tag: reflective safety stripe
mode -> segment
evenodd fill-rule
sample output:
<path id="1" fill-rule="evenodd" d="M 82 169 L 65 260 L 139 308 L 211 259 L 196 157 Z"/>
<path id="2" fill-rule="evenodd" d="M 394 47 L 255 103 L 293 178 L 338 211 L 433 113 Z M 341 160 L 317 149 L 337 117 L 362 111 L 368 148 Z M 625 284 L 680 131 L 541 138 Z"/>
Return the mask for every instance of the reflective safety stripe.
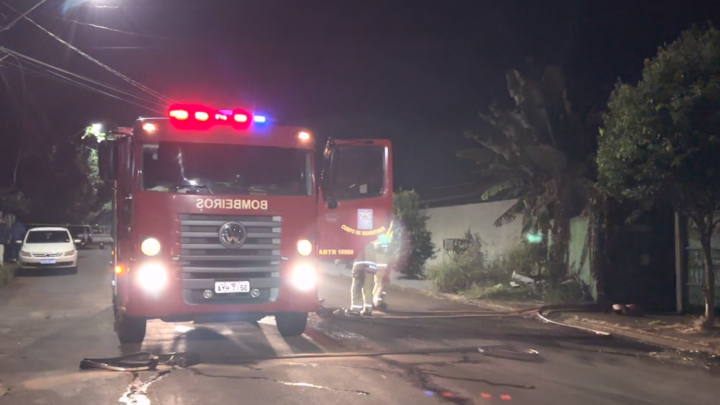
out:
<path id="1" fill-rule="evenodd" d="M 376 266 L 378 267 L 376 268 L 387 268 L 388 265 L 386 264 L 382 264 L 378 263 Z"/>
<path id="2" fill-rule="evenodd" d="M 371 304 L 365 304 L 365 308 L 371 308 L 374 306 Z"/>
<path id="3" fill-rule="evenodd" d="M 361 305 L 353 305 L 352 304 L 351 309 L 361 309 L 364 307 Z"/>
<path id="4" fill-rule="evenodd" d="M 376 266 L 376 263 L 371 261 L 356 261 L 352 264 L 355 266 L 356 265 L 367 265 L 372 267 Z"/>

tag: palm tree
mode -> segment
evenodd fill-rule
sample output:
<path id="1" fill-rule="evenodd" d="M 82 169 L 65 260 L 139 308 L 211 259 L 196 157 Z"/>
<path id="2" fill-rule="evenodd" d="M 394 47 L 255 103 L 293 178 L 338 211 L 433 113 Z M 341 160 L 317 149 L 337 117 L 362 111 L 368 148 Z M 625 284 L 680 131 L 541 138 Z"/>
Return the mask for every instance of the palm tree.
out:
<path id="1" fill-rule="evenodd" d="M 558 281 L 567 273 L 568 247 L 570 236 L 569 222 L 571 217 L 579 214 L 586 207 L 593 189 L 591 155 L 594 149 L 596 129 L 573 110 L 568 100 L 564 79 L 559 67 L 551 66 L 545 69 L 539 79 L 534 80 L 523 75 L 515 69 L 506 73 L 509 94 L 515 103 L 511 108 L 502 108 L 496 103 L 491 104 L 489 114 L 480 114 L 481 118 L 499 130 L 499 134 L 487 136 L 472 134 L 466 135 L 481 144 L 480 148 L 459 151 L 457 156 L 474 160 L 480 167 L 479 173 L 491 186 L 486 189 L 482 198 L 517 198 L 517 202 L 495 221 L 495 226 L 501 226 L 514 220 L 519 214 L 524 216 L 523 233 L 541 233 L 545 241 L 551 240 L 549 259 L 549 277 L 552 282 Z"/>

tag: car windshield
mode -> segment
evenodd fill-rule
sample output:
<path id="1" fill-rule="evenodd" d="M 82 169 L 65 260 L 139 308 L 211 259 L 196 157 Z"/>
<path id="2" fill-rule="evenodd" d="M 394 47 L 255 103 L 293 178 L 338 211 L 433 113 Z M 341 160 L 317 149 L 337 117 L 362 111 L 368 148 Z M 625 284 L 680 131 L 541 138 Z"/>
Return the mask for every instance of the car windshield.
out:
<path id="1" fill-rule="evenodd" d="M 55 230 L 57 231 L 30 231 L 25 242 L 26 243 L 30 244 L 51 243 L 66 243 L 70 242 L 70 237 L 67 231 Z"/>
<path id="2" fill-rule="evenodd" d="M 144 190 L 153 191 L 198 194 L 275 195 L 304 196 L 312 194 L 310 152 L 306 150 L 274 147 L 218 144 L 206 144 L 161 142 L 157 145 L 144 145 L 142 161 L 142 186 Z"/>
<path id="3" fill-rule="evenodd" d="M 72 236 L 74 237 L 83 235 L 86 231 L 85 228 L 81 227 L 68 227 L 68 229 Z"/>

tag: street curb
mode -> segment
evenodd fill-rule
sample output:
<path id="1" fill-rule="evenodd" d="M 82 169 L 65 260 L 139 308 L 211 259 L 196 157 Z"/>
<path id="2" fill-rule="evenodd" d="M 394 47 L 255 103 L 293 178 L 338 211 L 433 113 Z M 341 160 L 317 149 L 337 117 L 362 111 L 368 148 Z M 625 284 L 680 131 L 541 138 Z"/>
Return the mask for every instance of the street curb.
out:
<path id="1" fill-rule="evenodd" d="M 563 322 L 571 325 L 584 326 L 590 326 L 594 329 L 638 341 L 664 347 L 682 351 L 701 352 L 714 355 L 720 355 L 720 349 L 716 349 L 710 346 L 679 338 L 654 334 L 633 329 L 629 330 L 626 328 L 612 326 L 587 320 L 581 320 L 564 317 Z"/>
<path id="2" fill-rule="evenodd" d="M 676 350 L 700 352 L 716 355 L 720 355 L 720 349 L 714 349 L 709 346 L 696 343 L 688 340 L 666 336 L 658 335 L 640 331 L 608 326 L 590 321 L 585 321 L 568 318 L 569 313 L 564 313 L 560 311 L 555 311 L 554 318 L 561 317 L 560 321 L 572 326 L 589 327 L 596 330 L 625 338 Z M 391 284 L 388 289 L 418 294 L 432 298 L 451 301 L 499 311 L 514 311 L 534 307 L 543 304 L 538 302 L 525 306 L 506 303 L 491 302 L 487 300 L 479 300 L 470 298 L 457 294 L 443 293 L 400 286 Z M 331 275 L 350 278 L 350 276 L 344 274 L 332 273 Z M 573 313 L 579 315 L 583 313 Z"/>

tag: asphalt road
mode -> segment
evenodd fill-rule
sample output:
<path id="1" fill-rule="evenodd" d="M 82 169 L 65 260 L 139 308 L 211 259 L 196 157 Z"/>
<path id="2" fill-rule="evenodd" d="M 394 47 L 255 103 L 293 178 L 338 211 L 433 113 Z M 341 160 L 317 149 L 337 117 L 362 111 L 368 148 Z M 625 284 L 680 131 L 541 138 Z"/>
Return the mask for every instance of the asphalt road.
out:
<path id="1" fill-rule="evenodd" d="M 143 347 L 119 347 L 111 326 L 109 250 L 81 250 L 79 274 L 22 275 L 10 287 L 0 290 L 0 404 L 154 404 L 414 404 L 622 404 L 712 404 L 720 398 L 719 374 L 701 359 L 615 338 L 602 338 L 524 318 L 361 321 L 313 316 L 304 336 L 284 340 L 275 329 L 272 318 L 256 324 L 209 325 L 175 324 L 151 321 Z M 80 372 L 77 367 L 83 357 L 109 357 L 142 349 L 153 353 L 192 352 L 200 362 L 190 367 L 137 373 L 100 371 Z M 463 309 L 462 305 L 393 290 L 389 297 L 392 310 L 413 311 Z M 320 290 L 328 306 L 347 306 L 349 285 L 348 279 L 324 278 Z M 291 358 L 296 354 L 398 352 L 419 352 L 369 357 Z M 422 354 L 427 350 L 458 348 L 457 352 Z M 460 348 L 486 347 L 484 354 Z M 249 361 L 249 357 L 272 357 L 276 359 Z M 526 350 L 537 350 L 537 355 L 521 355 Z"/>

